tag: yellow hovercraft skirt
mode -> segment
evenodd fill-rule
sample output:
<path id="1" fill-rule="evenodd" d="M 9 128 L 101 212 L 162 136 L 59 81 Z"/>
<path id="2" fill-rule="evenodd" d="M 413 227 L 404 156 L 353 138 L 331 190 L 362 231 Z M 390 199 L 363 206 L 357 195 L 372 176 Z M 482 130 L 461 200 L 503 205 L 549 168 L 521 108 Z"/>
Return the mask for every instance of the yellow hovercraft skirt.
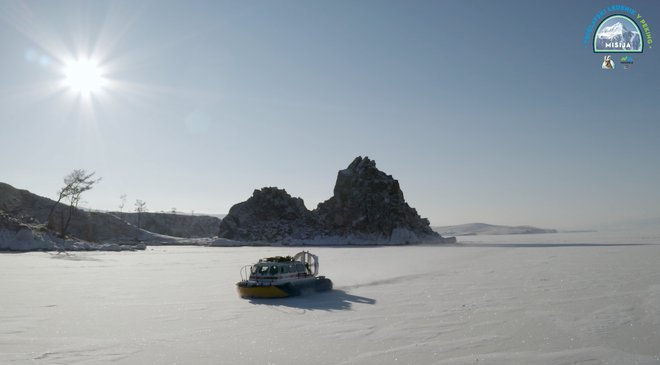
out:
<path id="1" fill-rule="evenodd" d="M 237 286 L 238 293 L 241 298 L 281 298 L 290 296 L 290 294 L 283 290 L 275 286 Z"/>

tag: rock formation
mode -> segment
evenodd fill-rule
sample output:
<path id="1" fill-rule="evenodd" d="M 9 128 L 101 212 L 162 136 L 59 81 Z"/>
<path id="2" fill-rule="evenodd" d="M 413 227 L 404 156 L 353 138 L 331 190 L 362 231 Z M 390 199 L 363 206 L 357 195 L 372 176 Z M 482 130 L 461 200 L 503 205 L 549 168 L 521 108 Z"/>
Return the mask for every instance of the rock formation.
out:
<path id="1" fill-rule="evenodd" d="M 285 190 L 272 187 L 266 187 L 260 190 L 254 190 L 253 195 L 247 201 L 234 205 L 230 210 L 228 215 L 222 220 L 219 230 L 219 237 L 243 241 L 263 241 L 276 242 L 292 236 L 299 237 L 304 230 L 305 225 L 313 224 L 311 213 L 306 208 L 302 199 L 291 197 Z"/>
<path id="2" fill-rule="evenodd" d="M 420 217 L 416 210 L 406 203 L 398 181 L 376 168 L 376 162 L 366 157 L 357 157 L 346 169 L 339 171 L 333 196 L 312 211 L 306 209 L 302 199 L 291 197 L 286 191 L 275 188 L 265 188 L 254 191 L 253 196 L 246 201 L 233 206 L 220 225 L 219 237 L 243 241 L 292 242 L 316 241 L 320 238 L 328 238 L 324 241 L 367 243 L 412 243 L 424 241 L 451 242 L 453 238 L 445 239 L 431 229 L 428 220 Z"/>
<path id="3" fill-rule="evenodd" d="M 389 237 L 394 234 L 409 233 L 428 238 L 439 238 L 438 234 L 431 229 L 428 220 L 420 217 L 416 210 L 406 203 L 398 181 L 376 168 L 376 162 L 366 157 L 357 157 L 346 169 L 339 171 L 333 197 L 319 205 L 315 211 L 317 219 L 321 225 L 340 235 L 352 235 Z"/>

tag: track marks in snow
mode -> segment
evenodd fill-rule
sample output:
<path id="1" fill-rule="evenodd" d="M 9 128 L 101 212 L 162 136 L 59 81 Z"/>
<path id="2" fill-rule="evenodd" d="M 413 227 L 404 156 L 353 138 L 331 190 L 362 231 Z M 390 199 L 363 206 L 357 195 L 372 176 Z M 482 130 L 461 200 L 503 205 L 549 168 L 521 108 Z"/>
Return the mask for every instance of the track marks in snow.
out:
<path id="1" fill-rule="evenodd" d="M 620 364 L 657 365 L 658 361 L 657 357 L 631 354 L 615 349 L 604 347 L 590 347 L 570 350 L 564 350 L 549 352 L 499 352 L 480 354 L 444 359 L 436 363 L 438 365 L 471 365 L 478 364 L 499 365 L 522 364 L 549 365 L 595 365 Z"/>
<path id="2" fill-rule="evenodd" d="M 436 273 L 425 273 L 423 274 L 416 274 L 397 276 L 385 279 L 372 281 L 345 286 L 338 287 L 338 289 L 343 289 L 348 290 L 360 288 L 365 287 L 370 287 L 386 285 L 404 283 L 416 280 L 428 280 L 432 276 L 441 276 Z"/>
<path id="3" fill-rule="evenodd" d="M 646 296 L 642 304 L 643 315 L 643 319 L 648 322 L 655 326 L 660 326 L 660 285 L 654 285 L 649 288 Z"/>
<path id="4" fill-rule="evenodd" d="M 45 361 L 49 363 L 59 363 L 84 362 L 114 362 L 121 361 L 141 351 L 139 348 L 128 348 L 124 346 L 119 347 L 114 344 L 100 347 L 85 347 L 73 349 L 63 349 L 59 351 L 46 351 L 32 358 L 33 361 Z"/>
<path id="5" fill-rule="evenodd" d="M 614 332 L 618 328 L 628 325 L 632 325 L 635 320 L 636 322 L 635 309 L 632 305 L 616 304 L 618 305 L 609 305 L 601 309 L 597 310 L 590 315 L 581 319 L 574 324 L 578 327 L 577 328 L 589 334 L 599 335 L 601 334 Z"/>
<path id="6" fill-rule="evenodd" d="M 432 353 L 434 358 L 441 360 L 445 353 L 459 349 L 463 350 L 476 348 L 496 339 L 490 336 L 477 336 L 466 338 L 456 339 L 452 341 L 432 341 L 422 342 L 409 339 L 406 344 L 385 348 L 387 349 L 366 351 L 350 359 L 337 363 L 342 365 L 355 364 L 383 364 L 392 363 L 413 364 L 418 362 L 419 352 Z"/>

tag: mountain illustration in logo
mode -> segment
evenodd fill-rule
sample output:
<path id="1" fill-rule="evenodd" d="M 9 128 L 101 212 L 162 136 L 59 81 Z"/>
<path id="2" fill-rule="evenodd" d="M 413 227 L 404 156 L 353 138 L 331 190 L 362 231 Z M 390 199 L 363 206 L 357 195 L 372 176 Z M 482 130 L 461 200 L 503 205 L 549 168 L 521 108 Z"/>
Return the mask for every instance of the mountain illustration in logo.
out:
<path id="1" fill-rule="evenodd" d="M 614 15 L 603 21 L 596 32 L 594 39 L 594 52 L 642 52 L 643 45 L 640 31 L 636 24 L 629 18 L 619 15 Z"/>

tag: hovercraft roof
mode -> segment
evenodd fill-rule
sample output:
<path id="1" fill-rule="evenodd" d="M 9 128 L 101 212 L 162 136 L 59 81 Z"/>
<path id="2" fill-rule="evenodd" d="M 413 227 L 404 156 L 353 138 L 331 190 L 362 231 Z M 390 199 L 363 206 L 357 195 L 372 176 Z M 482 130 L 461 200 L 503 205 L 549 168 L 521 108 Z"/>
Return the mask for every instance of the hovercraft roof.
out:
<path id="1" fill-rule="evenodd" d="M 293 257 L 289 256 L 273 256 L 275 257 L 271 257 L 260 259 L 259 262 L 276 262 L 281 263 L 292 262 L 294 261 Z"/>

